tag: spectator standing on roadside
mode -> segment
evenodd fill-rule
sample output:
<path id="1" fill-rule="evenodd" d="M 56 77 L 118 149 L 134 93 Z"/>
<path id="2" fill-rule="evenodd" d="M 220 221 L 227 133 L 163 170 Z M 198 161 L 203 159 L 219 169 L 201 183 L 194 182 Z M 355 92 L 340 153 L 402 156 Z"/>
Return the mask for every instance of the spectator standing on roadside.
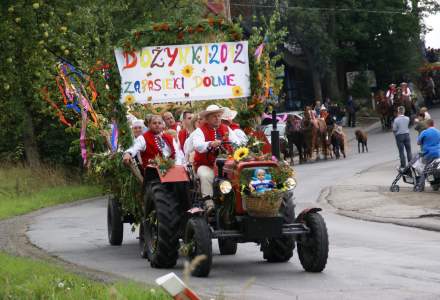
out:
<path id="1" fill-rule="evenodd" d="M 315 103 L 314 112 L 315 110 L 315 116 L 318 117 L 320 116 L 321 107 L 321 103 L 318 99 Z"/>
<path id="2" fill-rule="evenodd" d="M 420 112 L 415 120 L 415 124 L 414 129 L 418 132 L 419 136 L 421 132 L 428 128 L 427 121 L 427 119 L 425 119 L 425 114 L 424 112 Z"/>
<path id="3" fill-rule="evenodd" d="M 350 127 L 355 127 L 356 125 L 356 108 L 355 104 L 351 95 L 349 95 L 348 98 L 346 108 L 348 115 L 348 122 L 347 126 Z"/>
<path id="4" fill-rule="evenodd" d="M 420 113 L 424 113 L 425 119 L 426 120 L 427 120 L 431 119 L 431 115 L 429 114 L 428 109 L 427 107 L 424 107 L 420 108 Z"/>
<path id="5" fill-rule="evenodd" d="M 410 120 L 405 114 L 405 107 L 399 105 L 398 110 L 398 116 L 394 119 L 393 126 L 393 132 L 395 136 L 397 147 L 399 152 L 400 162 L 400 167 L 405 169 L 406 165 L 405 155 L 404 151 L 406 151 L 406 157 L 408 162 L 412 160 L 411 143 L 409 129 Z"/>

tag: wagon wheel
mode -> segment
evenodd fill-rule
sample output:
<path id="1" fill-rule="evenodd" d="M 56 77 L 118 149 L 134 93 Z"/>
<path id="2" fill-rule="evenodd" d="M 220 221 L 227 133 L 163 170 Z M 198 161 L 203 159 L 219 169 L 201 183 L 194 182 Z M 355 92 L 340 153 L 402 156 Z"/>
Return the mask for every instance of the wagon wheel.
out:
<path id="1" fill-rule="evenodd" d="M 118 246 L 122 244 L 123 238 L 123 227 L 122 214 L 119 202 L 116 198 L 112 197 L 108 199 L 107 214 L 107 222 L 108 238 L 110 245 L 114 246 Z"/>

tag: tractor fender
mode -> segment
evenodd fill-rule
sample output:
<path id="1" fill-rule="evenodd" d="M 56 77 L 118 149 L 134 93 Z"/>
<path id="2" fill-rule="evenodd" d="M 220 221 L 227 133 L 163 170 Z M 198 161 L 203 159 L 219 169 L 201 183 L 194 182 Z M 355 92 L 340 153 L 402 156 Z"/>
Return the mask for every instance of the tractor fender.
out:
<path id="1" fill-rule="evenodd" d="M 312 213 L 316 213 L 320 211 L 322 211 L 322 209 L 317 207 L 313 207 L 311 208 L 307 208 L 302 211 L 301 212 L 297 217 L 295 220 L 295 223 L 299 223 L 297 222 L 303 223 L 304 221 L 304 217 L 308 214 Z"/>

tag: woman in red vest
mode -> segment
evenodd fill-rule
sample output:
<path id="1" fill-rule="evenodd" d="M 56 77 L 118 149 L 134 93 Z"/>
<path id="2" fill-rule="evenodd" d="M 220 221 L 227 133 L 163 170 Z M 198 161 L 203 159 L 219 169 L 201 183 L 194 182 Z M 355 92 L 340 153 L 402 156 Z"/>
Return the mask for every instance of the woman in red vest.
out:
<path id="1" fill-rule="evenodd" d="M 164 128 L 164 123 L 161 117 L 153 114 L 149 121 L 149 130 L 135 140 L 133 145 L 125 151 L 123 159 L 124 163 L 129 163 L 133 157 L 135 157 L 140 151 L 142 160 L 142 164 L 145 169 L 149 163 L 149 161 L 159 155 L 165 158 L 171 158 L 176 160 L 176 164 L 179 164 L 179 157 L 176 157 L 175 145 L 173 137 L 170 135 L 162 133 Z"/>
<path id="2" fill-rule="evenodd" d="M 195 151 L 194 164 L 197 174 L 200 179 L 202 196 L 205 201 L 205 208 L 208 212 L 214 208 L 214 203 L 212 199 L 213 193 L 213 188 L 214 172 L 213 170 L 216 158 L 219 153 L 219 149 L 223 142 L 230 142 L 236 144 L 240 144 L 240 140 L 236 136 L 234 132 L 227 126 L 221 123 L 221 118 L 224 111 L 223 109 L 216 105 L 209 105 L 206 110 L 200 113 L 200 115 L 204 120 L 204 124 L 193 132 L 193 143 Z M 232 147 L 226 144 L 225 148 L 232 153 Z"/>

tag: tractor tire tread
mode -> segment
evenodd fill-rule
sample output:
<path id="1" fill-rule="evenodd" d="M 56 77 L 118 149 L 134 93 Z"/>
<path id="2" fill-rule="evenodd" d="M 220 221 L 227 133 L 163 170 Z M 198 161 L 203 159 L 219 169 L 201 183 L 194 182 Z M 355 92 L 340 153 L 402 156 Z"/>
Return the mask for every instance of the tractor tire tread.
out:
<path id="1" fill-rule="evenodd" d="M 327 263 L 329 246 L 327 229 L 325 222 L 323 218 L 320 214 L 316 213 L 310 213 L 305 216 L 306 225 L 310 228 L 311 232 L 314 236 L 315 248 L 315 254 L 312 258 L 307 251 L 307 247 L 304 247 L 300 242 L 298 245 L 298 253 L 300 261 L 304 269 L 309 272 L 319 272 L 323 271 Z"/>

